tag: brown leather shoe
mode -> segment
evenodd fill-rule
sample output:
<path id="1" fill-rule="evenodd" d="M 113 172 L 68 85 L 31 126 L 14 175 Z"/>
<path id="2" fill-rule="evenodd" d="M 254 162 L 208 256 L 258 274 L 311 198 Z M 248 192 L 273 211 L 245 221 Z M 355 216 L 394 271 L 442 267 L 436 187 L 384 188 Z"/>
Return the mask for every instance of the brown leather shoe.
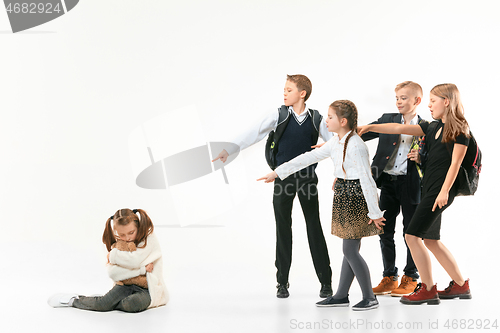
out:
<path id="1" fill-rule="evenodd" d="M 398 287 L 398 276 L 385 276 L 381 281 L 377 287 L 373 288 L 372 289 L 374 294 L 377 295 L 382 295 L 389 294 L 395 289 Z"/>
<path id="2" fill-rule="evenodd" d="M 401 280 L 401 283 L 398 288 L 394 289 L 391 293 L 390 295 L 396 297 L 407 296 L 411 294 L 415 289 L 416 288 L 418 283 L 417 280 L 405 275 L 404 274 Z"/>

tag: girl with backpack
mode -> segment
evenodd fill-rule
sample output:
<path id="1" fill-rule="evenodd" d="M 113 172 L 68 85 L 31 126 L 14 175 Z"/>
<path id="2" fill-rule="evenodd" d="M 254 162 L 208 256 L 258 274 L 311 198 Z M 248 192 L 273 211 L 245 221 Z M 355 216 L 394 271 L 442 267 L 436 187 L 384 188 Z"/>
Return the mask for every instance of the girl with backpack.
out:
<path id="1" fill-rule="evenodd" d="M 450 206 L 458 192 L 458 182 L 455 181 L 468 147 L 471 136 L 468 123 L 465 118 L 459 92 L 455 84 L 441 84 L 434 87 L 430 93 L 430 102 L 428 106 L 435 121 L 431 123 L 424 123 L 417 125 L 389 124 L 367 125 L 359 127 L 359 133 L 374 132 L 390 134 L 405 134 L 419 136 L 425 135 L 425 146 L 427 150 L 427 159 L 424 165 L 422 199 L 406 231 L 405 238 L 421 277 L 421 282 L 412 294 L 402 297 L 400 301 L 404 304 L 439 304 L 441 299 L 450 299 L 458 297 L 462 299 L 471 299 L 469 280 L 464 279 L 453 256 L 440 240 L 441 215 L 444 210 Z M 452 279 L 448 287 L 442 291 L 438 291 L 432 276 L 431 261 L 428 250 L 433 254 Z"/>

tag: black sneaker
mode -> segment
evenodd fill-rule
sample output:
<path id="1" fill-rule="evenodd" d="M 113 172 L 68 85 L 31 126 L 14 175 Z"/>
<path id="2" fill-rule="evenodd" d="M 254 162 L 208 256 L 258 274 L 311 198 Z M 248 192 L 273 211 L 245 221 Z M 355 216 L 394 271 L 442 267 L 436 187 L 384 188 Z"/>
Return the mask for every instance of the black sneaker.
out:
<path id="1" fill-rule="evenodd" d="M 344 298 L 340 299 L 335 299 L 331 296 L 327 298 L 326 299 L 316 303 L 316 306 L 321 307 L 345 307 L 349 306 L 349 301 L 348 296 Z"/>
<path id="2" fill-rule="evenodd" d="M 374 309 L 379 307 L 379 303 L 377 299 L 376 298 L 374 299 L 364 299 L 360 302 L 352 307 L 352 310 L 357 311 L 362 311 Z"/>
<path id="3" fill-rule="evenodd" d="M 278 284 L 277 287 L 278 288 L 276 296 L 279 298 L 285 298 L 289 297 L 289 291 L 288 293 L 289 283 L 285 283 L 287 284 Z"/>
<path id="4" fill-rule="evenodd" d="M 328 298 L 326 297 L 332 296 L 333 292 L 332 289 L 331 284 L 322 284 L 321 287 L 320 294 L 319 292 L 319 297 L 324 298 Z"/>

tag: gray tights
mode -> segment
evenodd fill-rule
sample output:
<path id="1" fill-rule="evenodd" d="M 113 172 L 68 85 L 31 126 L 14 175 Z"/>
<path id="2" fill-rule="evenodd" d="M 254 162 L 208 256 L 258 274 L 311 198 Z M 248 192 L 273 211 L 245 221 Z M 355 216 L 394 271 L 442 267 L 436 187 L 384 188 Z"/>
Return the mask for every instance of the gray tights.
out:
<path id="1" fill-rule="evenodd" d="M 126 312 L 140 312 L 146 310 L 150 304 L 151 300 L 148 289 L 145 289 L 135 285 L 115 285 L 106 295 L 97 297 L 91 297 L 79 296 L 79 299 L 74 299 L 72 306 L 80 309 L 96 311 L 103 311 L 120 310 Z"/>
<path id="2" fill-rule="evenodd" d="M 336 294 L 332 297 L 335 299 L 347 298 L 349 290 L 354 279 L 355 276 L 361 288 L 363 296 L 363 299 L 374 299 L 375 297 L 372 291 L 370 273 L 368 267 L 365 261 L 359 253 L 361 243 L 361 239 L 343 239 L 343 253 L 344 255 L 341 270 L 339 285 Z"/>

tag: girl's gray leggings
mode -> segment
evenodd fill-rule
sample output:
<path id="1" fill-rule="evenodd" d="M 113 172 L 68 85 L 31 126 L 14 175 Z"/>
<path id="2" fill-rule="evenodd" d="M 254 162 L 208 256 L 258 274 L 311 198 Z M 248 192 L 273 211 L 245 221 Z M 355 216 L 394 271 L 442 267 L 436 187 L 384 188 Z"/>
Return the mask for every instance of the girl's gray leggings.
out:
<path id="1" fill-rule="evenodd" d="M 103 311 L 120 310 L 126 312 L 140 312 L 146 310 L 149 306 L 151 302 L 150 294 L 148 290 L 135 285 L 116 285 L 104 296 L 93 297 L 79 296 L 79 298 L 74 300 L 72 306 L 80 309 L 96 311 Z"/>
<path id="2" fill-rule="evenodd" d="M 343 254 L 344 254 L 341 271 L 339 285 L 336 294 L 332 297 L 335 299 L 347 298 L 349 290 L 354 279 L 356 277 L 362 291 L 363 299 L 374 299 L 375 297 L 372 291 L 370 273 L 368 267 L 365 261 L 362 257 L 359 252 L 360 251 L 361 239 L 343 239 Z"/>

